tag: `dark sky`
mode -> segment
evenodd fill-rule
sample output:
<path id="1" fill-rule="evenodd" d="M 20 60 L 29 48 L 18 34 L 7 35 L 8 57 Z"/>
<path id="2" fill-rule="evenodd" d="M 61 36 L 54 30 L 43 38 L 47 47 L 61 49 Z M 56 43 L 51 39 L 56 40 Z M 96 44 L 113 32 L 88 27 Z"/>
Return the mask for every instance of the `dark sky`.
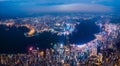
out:
<path id="1" fill-rule="evenodd" d="M 11 15 L 15 14 L 13 15 L 17 14 L 15 15 L 25 14 L 29 15 L 33 14 L 50 12 L 50 13 L 53 12 L 112 12 L 117 11 L 119 10 L 119 6 L 120 0 L 0 0 L 0 15 L 4 16 L 5 15 Z"/>

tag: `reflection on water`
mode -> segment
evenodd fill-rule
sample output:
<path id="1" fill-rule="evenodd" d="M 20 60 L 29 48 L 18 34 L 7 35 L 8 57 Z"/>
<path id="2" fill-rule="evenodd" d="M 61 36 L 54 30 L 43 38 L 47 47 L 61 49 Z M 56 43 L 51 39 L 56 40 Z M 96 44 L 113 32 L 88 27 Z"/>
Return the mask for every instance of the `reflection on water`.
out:
<path id="1" fill-rule="evenodd" d="M 38 46 L 42 49 L 48 48 L 51 47 L 51 43 L 64 42 L 66 40 L 65 37 L 66 36 L 57 36 L 57 34 L 54 34 L 49 32 L 45 32 L 33 37 L 26 37 L 25 38 L 24 33 L 29 31 L 28 29 L 24 27 L 20 27 L 18 28 L 14 26 L 12 27 L 0 26 L 0 44 L 3 44 L 0 46 L 0 50 L 3 50 L 1 51 L 0 52 L 14 53 L 21 52 L 26 52 L 27 47 L 33 45 Z M 72 43 L 76 43 L 78 44 L 85 43 L 94 39 L 94 37 L 95 39 L 94 34 L 99 32 L 99 27 L 95 25 L 96 24 L 92 21 L 84 21 L 79 24 L 81 25 L 76 26 L 76 30 L 70 35 L 69 34 L 70 40 L 69 38 L 71 44 Z"/>

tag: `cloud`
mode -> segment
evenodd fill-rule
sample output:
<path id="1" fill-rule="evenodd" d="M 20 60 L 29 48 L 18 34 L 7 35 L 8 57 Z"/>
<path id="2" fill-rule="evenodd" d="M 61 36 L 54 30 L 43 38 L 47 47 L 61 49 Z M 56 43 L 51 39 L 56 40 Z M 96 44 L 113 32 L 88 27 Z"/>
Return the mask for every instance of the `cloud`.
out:
<path id="1" fill-rule="evenodd" d="M 112 12 L 112 8 L 108 6 L 101 5 L 97 4 L 62 4 L 64 5 L 60 5 L 46 6 L 34 6 L 30 8 L 29 7 L 27 8 L 23 8 L 23 10 L 26 10 L 24 11 L 32 13 L 36 12 L 34 13 L 43 12 Z"/>

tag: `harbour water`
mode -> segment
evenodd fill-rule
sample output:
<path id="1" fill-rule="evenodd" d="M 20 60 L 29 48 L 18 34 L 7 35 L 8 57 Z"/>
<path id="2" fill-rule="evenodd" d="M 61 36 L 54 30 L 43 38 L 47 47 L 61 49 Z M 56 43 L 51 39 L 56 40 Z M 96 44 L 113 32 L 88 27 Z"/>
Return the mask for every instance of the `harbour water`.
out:
<path id="1" fill-rule="evenodd" d="M 66 39 L 65 36 L 57 36 L 57 34 L 55 34 L 48 32 L 44 32 L 36 36 L 30 37 L 26 37 L 25 38 L 24 33 L 29 31 L 28 29 L 24 27 L 20 27 L 18 28 L 14 26 L 13 27 L 9 27 L 1 25 L 0 26 L 0 45 L 1 43 L 0 49 L 0 53 L 20 53 L 18 52 L 22 53 L 27 52 L 28 48 L 28 47 L 33 46 L 37 46 L 41 48 L 39 49 L 44 49 L 52 47 L 52 44 L 59 43 L 57 42 L 64 43 Z M 95 21 L 91 20 L 85 20 L 87 21 L 82 21 L 81 20 L 80 25 L 77 25 L 75 31 L 71 34 L 69 35 L 69 39 L 70 43 L 81 44 L 88 42 L 94 39 L 95 38 L 94 34 L 99 33 L 99 28 L 95 23 Z"/>

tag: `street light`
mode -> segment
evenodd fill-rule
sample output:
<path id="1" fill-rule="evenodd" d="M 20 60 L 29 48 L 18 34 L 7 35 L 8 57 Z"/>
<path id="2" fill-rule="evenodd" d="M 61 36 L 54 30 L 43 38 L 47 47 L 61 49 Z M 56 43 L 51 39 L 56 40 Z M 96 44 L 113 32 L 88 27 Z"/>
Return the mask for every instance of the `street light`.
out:
<path id="1" fill-rule="evenodd" d="M 33 47 L 31 47 L 30 46 L 29 51 L 32 51 L 33 49 Z"/>

